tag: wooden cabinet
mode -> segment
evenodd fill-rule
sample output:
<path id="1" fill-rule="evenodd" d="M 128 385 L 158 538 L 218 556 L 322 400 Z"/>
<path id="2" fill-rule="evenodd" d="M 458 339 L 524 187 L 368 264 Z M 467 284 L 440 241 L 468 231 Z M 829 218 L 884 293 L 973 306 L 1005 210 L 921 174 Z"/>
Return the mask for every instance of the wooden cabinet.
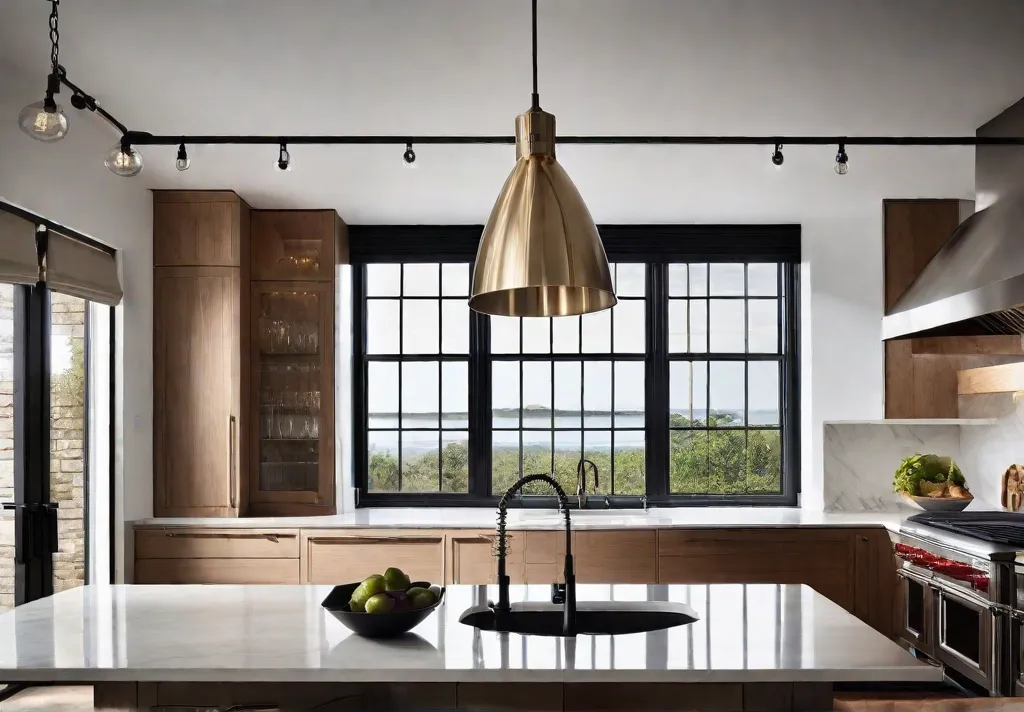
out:
<path id="1" fill-rule="evenodd" d="M 240 333 L 241 289 L 239 268 L 230 267 L 161 267 L 154 271 L 154 516 L 238 516 L 240 507 L 239 477 L 244 467 L 239 439 L 244 415 L 241 394 L 242 351 Z"/>
<path id="2" fill-rule="evenodd" d="M 255 404 L 258 417 L 251 420 L 251 466 L 248 487 L 250 510 L 254 515 L 269 514 L 289 515 L 326 514 L 335 512 L 334 461 L 334 286 L 332 282 L 253 282 L 251 289 L 251 402 Z"/>
<path id="3" fill-rule="evenodd" d="M 446 583 L 459 584 L 497 584 L 496 534 L 489 532 L 457 531 L 449 534 L 446 550 Z M 526 573 L 524 556 L 525 546 L 524 532 L 516 531 L 506 534 L 507 547 L 506 572 L 512 583 L 525 583 Z"/>
<path id="4" fill-rule="evenodd" d="M 229 191 L 155 191 L 153 220 L 154 240 L 154 266 L 211 266 L 242 267 L 248 260 L 250 209 L 237 195 Z"/>
<path id="5" fill-rule="evenodd" d="M 575 533 L 573 544 L 575 574 L 578 583 L 652 583 L 658 581 L 657 567 L 658 557 L 658 532 L 654 530 L 625 530 L 621 531 L 581 531 Z"/>
<path id="6" fill-rule="evenodd" d="M 299 584 L 299 531 L 294 530 L 219 529 L 210 528 L 140 528 L 135 531 L 135 584 Z"/>
<path id="7" fill-rule="evenodd" d="M 259 210 L 252 214 L 252 279 L 263 281 L 333 281 L 336 264 L 348 262 L 345 225 L 334 210 L 287 210 L 283 211 Z"/>
<path id="8" fill-rule="evenodd" d="M 364 531 L 338 532 L 310 530 L 302 533 L 301 566 L 302 582 L 316 584 L 339 584 L 359 581 L 375 573 L 381 573 L 389 567 L 401 568 L 411 579 L 434 583 L 444 581 L 444 552 L 445 532 L 425 530 L 413 533 L 396 533 L 392 531 Z"/>
<path id="9" fill-rule="evenodd" d="M 854 552 L 849 530 L 837 529 L 753 529 L 663 530 L 659 531 L 659 583 L 805 583 L 848 610 L 853 610 L 854 584 L 852 573 L 854 568 Z"/>

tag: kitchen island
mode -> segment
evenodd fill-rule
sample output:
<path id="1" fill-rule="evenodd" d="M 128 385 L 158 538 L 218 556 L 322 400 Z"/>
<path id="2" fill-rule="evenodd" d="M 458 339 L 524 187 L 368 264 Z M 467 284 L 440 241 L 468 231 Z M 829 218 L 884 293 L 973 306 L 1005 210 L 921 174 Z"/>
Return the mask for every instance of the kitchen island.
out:
<path id="1" fill-rule="evenodd" d="M 243 705 L 286 710 L 483 709 L 530 710 L 831 710 L 832 684 L 838 682 L 939 681 L 942 675 L 807 586 L 782 584 L 646 585 L 578 585 L 578 601 L 672 601 L 689 605 L 699 618 L 691 624 L 657 632 L 614 636 L 539 637 L 479 631 L 458 622 L 462 611 L 497 597 L 496 587 L 461 585 L 448 587 L 444 604 L 406 636 L 388 641 L 367 640 L 351 633 L 320 606 L 330 586 L 89 586 L 64 592 L 0 615 L 0 682 L 28 681 L 95 685 L 97 709 L 124 711 L 176 706 L 210 711 Z M 511 601 L 546 601 L 551 594 L 549 586 L 512 586 Z"/>

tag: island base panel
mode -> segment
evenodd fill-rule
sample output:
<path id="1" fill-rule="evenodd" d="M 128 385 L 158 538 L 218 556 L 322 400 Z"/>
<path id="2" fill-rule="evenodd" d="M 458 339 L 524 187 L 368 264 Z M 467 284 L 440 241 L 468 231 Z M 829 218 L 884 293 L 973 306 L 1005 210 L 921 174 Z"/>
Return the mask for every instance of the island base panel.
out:
<path id="1" fill-rule="evenodd" d="M 264 708 L 284 712 L 351 712 L 420 712 L 444 710 L 531 712 L 821 712 L 832 709 L 832 685 L 828 683 L 395 683 L 144 683 L 99 683 L 95 685 L 95 709 L 105 712 L 158 712 L 186 709 L 198 712 L 219 712 L 236 706 Z"/>

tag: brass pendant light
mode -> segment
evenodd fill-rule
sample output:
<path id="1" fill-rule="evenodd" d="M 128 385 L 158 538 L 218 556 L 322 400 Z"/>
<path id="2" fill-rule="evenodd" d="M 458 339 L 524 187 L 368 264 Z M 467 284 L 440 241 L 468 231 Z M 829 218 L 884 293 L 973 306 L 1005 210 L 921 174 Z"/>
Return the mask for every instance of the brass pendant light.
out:
<path id="1" fill-rule="evenodd" d="M 574 184 L 555 158 L 555 116 L 540 109 L 537 88 L 537 0 L 532 0 L 533 74 L 532 108 L 515 119 L 517 161 L 496 202 L 484 229 L 478 249 L 469 306 L 476 311 L 492 315 L 535 317 L 578 315 L 608 309 L 616 304 L 608 260 L 594 221 Z"/>

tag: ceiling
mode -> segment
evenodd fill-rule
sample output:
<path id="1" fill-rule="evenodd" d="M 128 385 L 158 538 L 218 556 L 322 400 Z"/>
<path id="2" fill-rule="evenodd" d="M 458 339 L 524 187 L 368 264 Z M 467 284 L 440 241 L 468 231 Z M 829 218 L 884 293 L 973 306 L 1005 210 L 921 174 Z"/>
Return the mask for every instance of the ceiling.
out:
<path id="1" fill-rule="evenodd" d="M 975 128 L 1024 95 L 1024 4 L 1016 0 L 685 0 L 540 0 L 540 97 L 564 134 L 972 134 Z M 131 128 L 159 133 L 240 133 L 511 134 L 514 116 L 529 105 L 529 3 L 524 0 L 290 0 L 74 0 L 61 6 L 61 60 L 72 77 Z M 276 147 L 194 147 L 188 173 L 173 170 L 174 148 L 145 148 L 147 187 L 234 188 L 257 207 L 336 207 L 349 222 L 482 222 L 514 159 L 513 148 L 504 146 L 418 147 L 416 169 L 405 168 L 399 147 L 293 147 L 294 171 L 275 171 Z M 758 147 L 564 147 L 559 154 L 599 221 L 699 219 L 723 206 L 710 191 L 746 192 L 769 217 L 789 214 L 794 201 L 813 201 L 824 181 L 843 180 L 852 197 L 884 190 L 893 170 L 912 178 L 914 161 L 923 175 L 942 149 L 851 149 L 851 175 L 840 179 L 830 173 L 835 148 L 789 148 L 783 178 L 770 170 L 769 149 Z M 0 13 L 0 68 L 43 90 L 48 60 L 47 1 L 4 0 Z M 96 146 L 97 161 L 109 146 Z"/>

